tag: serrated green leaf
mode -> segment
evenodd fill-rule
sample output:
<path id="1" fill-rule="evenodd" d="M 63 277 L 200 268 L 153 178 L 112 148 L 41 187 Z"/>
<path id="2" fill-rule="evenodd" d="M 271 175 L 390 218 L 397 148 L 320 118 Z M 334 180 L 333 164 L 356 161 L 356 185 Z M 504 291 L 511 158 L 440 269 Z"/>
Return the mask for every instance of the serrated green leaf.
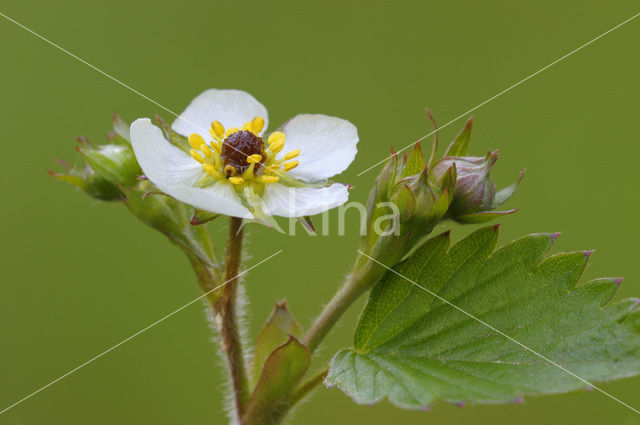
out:
<path id="1" fill-rule="evenodd" d="M 518 342 L 589 382 L 596 382 L 640 374 L 640 311 L 637 298 L 609 303 L 621 279 L 597 279 L 576 287 L 591 252 L 577 252 L 547 256 L 547 252 L 557 235 L 537 234 L 524 237 L 494 251 L 498 233 L 496 226 L 477 231 L 450 248 L 448 233 L 428 240 L 411 258 L 386 273 L 373 290 L 359 322 L 355 337 L 355 348 L 341 351 L 333 358 L 326 385 L 337 385 L 358 403 L 374 403 L 386 397 L 394 404 L 408 408 L 425 408 L 439 399 L 454 403 L 508 402 L 524 395 L 563 392 L 587 386 L 582 381 L 514 342 Z M 446 300 L 470 315 L 465 314 L 440 299 Z M 486 324 L 507 335 L 510 339 L 490 328 Z"/>
<path id="2" fill-rule="evenodd" d="M 242 423 L 249 423 L 257 425 L 265 425 L 274 423 L 274 419 L 290 406 L 290 396 L 308 369 L 311 361 L 311 355 L 308 349 L 291 336 L 288 342 L 274 350 L 266 360 L 258 382 L 248 402 Z"/>
<path id="3" fill-rule="evenodd" d="M 276 303 L 272 313 L 259 333 L 257 338 L 251 365 L 251 373 L 252 383 L 257 382 L 266 358 L 278 347 L 288 341 L 289 337 L 293 336 L 297 338 L 301 335 L 301 327 L 287 308 L 286 302 Z"/>

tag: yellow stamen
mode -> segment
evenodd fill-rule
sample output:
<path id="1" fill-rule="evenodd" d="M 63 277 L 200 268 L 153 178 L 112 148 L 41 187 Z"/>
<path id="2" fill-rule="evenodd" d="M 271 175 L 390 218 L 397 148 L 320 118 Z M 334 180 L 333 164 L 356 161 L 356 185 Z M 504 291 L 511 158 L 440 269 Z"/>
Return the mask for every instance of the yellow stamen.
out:
<path id="1" fill-rule="evenodd" d="M 288 152 L 284 157 L 285 160 L 289 160 L 294 158 L 298 156 L 300 154 L 300 150 L 299 149 L 295 149 L 295 150 Z"/>
<path id="2" fill-rule="evenodd" d="M 274 183 L 278 181 L 279 179 L 279 177 L 275 176 L 266 176 L 265 175 L 258 177 L 256 180 L 261 183 Z"/>
<path id="3" fill-rule="evenodd" d="M 284 141 L 285 139 L 285 135 L 283 132 L 279 131 L 274 131 L 268 138 L 268 143 L 271 144 L 280 140 Z"/>
<path id="4" fill-rule="evenodd" d="M 220 144 L 213 142 L 212 141 L 211 147 L 216 153 L 220 154 L 221 152 L 221 148 Z"/>
<path id="5" fill-rule="evenodd" d="M 236 168 L 231 165 L 226 165 L 223 170 L 226 177 L 227 176 L 234 176 L 236 173 Z"/>
<path id="6" fill-rule="evenodd" d="M 230 177 L 229 176 L 228 181 L 235 185 L 242 184 L 244 181 L 245 180 L 241 177 Z"/>
<path id="7" fill-rule="evenodd" d="M 263 118 L 258 116 L 251 121 L 251 126 L 253 130 L 256 134 L 261 132 L 263 130 L 265 122 Z"/>
<path id="8" fill-rule="evenodd" d="M 201 155 L 195 150 L 193 148 L 190 152 L 191 157 L 198 162 L 202 164 L 203 163 L 205 162 Z"/>
<path id="9" fill-rule="evenodd" d="M 243 125 L 241 129 L 244 131 L 253 131 L 250 120 Z"/>
<path id="10" fill-rule="evenodd" d="M 288 171 L 298 166 L 299 165 L 299 161 L 293 161 L 284 164 L 284 171 Z"/>
<path id="11" fill-rule="evenodd" d="M 280 139 L 269 144 L 269 145 L 268 149 L 272 151 L 273 153 L 277 153 L 281 151 L 284 146 L 284 139 Z"/>
<path id="12" fill-rule="evenodd" d="M 210 130 L 209 131 L 211 135 L 214 139 L 222 139 L 225 134 L 225 129 L 223 125 L 219 122 L 214 120 L 211 124 Z"/>
<path id="13" fill-rule="evenodd" d="M 233 128 L 228 129 L 225 134 L 225 138 L 227 138 L 232 134 L 237 132 L 240 130 L 236 127 L 231 127 Z"/>
<path id="14" fill-rule="evenodd" d="M 275 163 L 268 166 L 265 166 L 265 172 L 275 172 L 280 168 L 280 164 L 276 163 Z"/>
<path id="15" fill-rule="evenodd" d="M 202 166 L 205 171 L 209 174 L 215 177 L 219 176 L 220 174 L 215 168 L 213 165 L 209 164 L 203 164 Z"/>
<path id="16" fill-rule="evenodd" d="M 193 149 L 199 149 L 201 145 L 205 143 L 204 139 L 198 134 L 194 133 L 193 133 L 188 137 L 188 141 L 190 145 Z"/>
<path id="17" fill-rule="evenodd" d="M 200 147 L 200 151 L 202 151 L 207 158 L 211 158 L 213 154 L 211 150 L 206 144 L 202 144 Z"/>
<path id="18" fill-rule="evenodd" d="M 262 156 L 259 154 L 253 154 L 247 157 L 247 163 L 251 164 L 258 163 L 262 160 Z"/>

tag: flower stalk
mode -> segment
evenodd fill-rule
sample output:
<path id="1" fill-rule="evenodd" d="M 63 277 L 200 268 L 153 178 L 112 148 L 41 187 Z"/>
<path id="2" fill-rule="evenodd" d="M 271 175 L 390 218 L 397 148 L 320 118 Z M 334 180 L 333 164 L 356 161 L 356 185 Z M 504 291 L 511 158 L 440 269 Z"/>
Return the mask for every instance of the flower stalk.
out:
<path id="1" fill-rule="evenodd" d="M 355 262 L 354 270 L 347 278 L 343 285 L 324 308 L 320 314 L 314 321 L 302 340 L 303 344 L 312 352 L 315 350 L 345 311 L 378 280 L 382 273 L 380 266 L 368 260 L 366 263 Z"/>
<path id="2" fill-rule="evenodd" d="M 229 234 L 227 242 L 226 263 L 225 268 L 223 294 L 218 304 L 218 310 L 220 318 L 220 329 L 222 340 L 222 347 L 226 355 L 234 398 L 237 417 L 241 417 L 250 393 L 239 324 L 237 310 L 238 276 L 241 264 L 243 235 L 242 224 L 242 218 L 230 217 L 229 226 Z"/>

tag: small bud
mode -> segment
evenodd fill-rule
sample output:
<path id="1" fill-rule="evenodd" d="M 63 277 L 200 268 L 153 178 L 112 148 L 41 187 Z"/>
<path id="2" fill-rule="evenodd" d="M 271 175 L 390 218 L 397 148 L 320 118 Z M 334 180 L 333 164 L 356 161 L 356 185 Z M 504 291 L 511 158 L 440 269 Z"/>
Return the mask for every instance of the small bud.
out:
<path id="1" fill-rule="evenodd" d="M 82 158 L 78 160 L 74 166 L 63 165 L 66 172 L 62 173 L 49 172 L 50 175 L 59 180 L 64 181 L 81 189 L 94 198 L 106 201 L 120 200 L 124 196 L 120 188 L 138 185 L 138 178 L 142 173 L 129 142 L 129 132 L 128 125 L 114 112 L 113 117 L 113 125 L 114 131 L 109 138 L 110 144 L 96 146 L 85 138 L 77 138 L 81 146 L 77 147 L 77 151 L 81 154 Z"/>
<path id="2" fill-rule="evenodd" d="M 90 196 L 103 201 L 113 201 L 120 200 L 122 195 L 118 187 L 95 173 L 92 168 L 85 164 L 82 168 L 73 167 L 65 173 L 58 173 L 51 171 L 47 171 L 51 176 L 59 180 L 70 184 L 82 190 Z"/>
<path id="3" fill-rule="evenodd" d="M 455 170 L 449 171 L 447 182 L 442 186 L 432 185 L 429 180 L 429 174 L 420 145 L 416 143 L 411 153 L 401 158 L 394 152 L 377 178 L 369 198 L 367 206 L 368 217 L 367 234 L 361 242 L 360 250 L 385 264 L 395 264 L 408 254 L 417 243 L 433 230 L 436 225 L 441 221 L 448 209 L 451 199 L 449 186 L 455 181 Z M 386 218 L 388 222 L 386 226 L 381 227 L 379 221 Z"/>
<path id="4" fill-rule="evenodd" d="M 130 186 L 137 182 L 137 177 L 142 174 L 142 170 L 138 164 L 132 149 L 130 146 L 108 144 L 93 148 L 79 148 L 78 150 L 91 168 L 100 176 L 115 185 Z"/>
<path id="5" fill-rule="evenodd" d="M 497 150 L 489 153 L 484 157 L 445 157 L 436 163 L 431 173 L 431 184 L 439 184 L 441 180 L 446 178 L 446 175 L 452 167 L 455 167 L 457 176 L 455 183 L 453 200 L 448 213 L 453 217 L 481 211 L 490 208 L 495 197 L 495 185 L 490 176 L 490 172 L 498 157 Z"/>
<path id="6" fill-rule="evenodd" d="M 444 158 L 436 161 L 437 141 L 437 127 L 429 161 L 425 161 L 420 145 L 416 143 L 410 154 L 400 157 L 392 149 L 390 158 L 378 176 L 369 196 L 367 204 L 367 234 L 361 238 L 360 251 L 364 254 L 356 265 L 356 273 L 366 273 L 371 283 L 377 279 L 368 257 L 389 266 L 396 264 L 409 254 L 443 220 L 449 218 L 461 223 L 480 223 L 515 211 L 492 211 L 508 200 L 515 192 L 522 177 L 522 173 L 515 184 L 497 192 L 490 173 L 498 158 L 497 151 L 489 152 L 485 157 L 473 157 L 468 155 L 473 119 L 469 119 L 465 126 L 448 147 Z M 379 220 L 389 218 L 393 222 L 385 227 L 379 226 Z"/>

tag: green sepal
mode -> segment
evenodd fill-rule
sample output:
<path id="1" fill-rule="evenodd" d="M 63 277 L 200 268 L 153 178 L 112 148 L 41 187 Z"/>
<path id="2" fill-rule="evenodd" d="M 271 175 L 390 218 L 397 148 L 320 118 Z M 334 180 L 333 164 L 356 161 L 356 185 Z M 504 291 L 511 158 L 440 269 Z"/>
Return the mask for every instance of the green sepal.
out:
<path id="1" fill-rule="evenodd" d="M 394 202 L 398 208 L 400 213 L 399 219 L 402 224 L 407 221 L 413 216 L 416 205 L 416 200 L 410 188 L 405 184 L 401 189 L 396 192 L 392 198 L 392 202 Z"/>
<path id="2" fill-rule="evenodd" d="M 193 214 L 190 220 L 190 224 L 195 226 L 207 223 L 215 219 L 220 216 L 220 214 L 214 213 L 207 211 L 195 209 Z"/>
<path id="3" fill-rule="evenodd" d="M 448 189 L 451 194 L 454 191 L 457 178 L 457 171 L 456 164 L 454 163 L 447 171 L 443 176 L 438 185 L 441 190 Z"/>
<path id="4" fill-rule="evenodd" d="M 296 217 L 296 219 L 305 229 L 309 234 L 314 235 L 316 234 L 316 230 L 314 225 L 310 216 L 304 216 L 300 217 Z"/>
<path id="5" fill-rule="evenodd" d="M 266 359 L 276 348 L 287 342 L 290 336 L 300 337 L 302 331 L 301 327 L 290 312 L 286 305 L 286 302 L 276 303 L 272 313 L 258 334 L 250 367 L 250 378 L 252 387 L 256 384 L 259 378 Z"/>
<path id="6" fill-rule="evenodd" d="M 248 401 L 241 423 L 250 423 L 254 425 L 266 425 L 273 424 L 275 419 L 281 415 L 282 411 L 287 409 L 291 403 L 291 393 L 298 385 L 311 364 L 311 355 L 308 349 L 291 335 L 288 341 L 274 350 L 267 358 L 256 386 Z"/>
<path id="7" fill-rule="evenodd" d="M 416 142 L 413 149 L 410 154 L 407 160 L 404 168 L 400 177 L 403 178 L 415 175 L 419 173 L 424 169 L 426 165 L 422 150 L 419 142 Z"/>
<path id="8" fill-rule="evenodd" d="M 444 155 L 446 157 L 462 157 L 467 155 L 470 143 L 472 125 L 473 123 L 473 117 L 470 117 L 464 127 L 458 134 L 451 144 L 448 147 Z"/>
<path id="9" fill-rule="evenodd" d="M 59 180 L 70 184 L 80 189 L 93 198 L 104 201 L 116 201 L 121 199 L 123 195 L 118 187 L 95 173 L 86 163 L 80 172 L 75 168 L 69 170 L 67 174 L 48 171 L 51 176 Z"/>
<path id="10" fill-rule="evenodd" d="M 433 138 L 432 149 L 430 157 L 428 163 L 428 168 L 431 169 L 436 161 L 436 158 L 439 141 L 438 127 L 436 122 L 430 110 L 426 107 L 426 112 L 429 119 L 432 124 L 434 130 L 433 131 L 434 136 Z"/>
<path id="11" fill-rule="evenodd" d="M 464 224 L 479 224 L 484 223 L 503 216 L 512 214 L 518 211 L 518 208 L 504 211 L 485 211 L 455 216 L 454 220 L 459 223 Z"/>
<path id="12" fill-rule="evenodd" d="M 380 203 L 389 201 L 391 188 L 394 183 L 395 177 L 397 170 L 397 163 L 398 159 L 396 154 L 392 150 L 392 154 L 376 179 L 374 184 L 369 193 L 366 204 L 367 216 L 367 233 L 361 237 L 360 244 L 360 249 L 365 252 L 369 252 L 374 247 L 379 236 L 373 229 L 373 224 L 377 219 L 383 215 L 388 214 L 388 208 L 379 207 Z"/>
<path id="13" fill-rule="evenodd" d="M 495 196 L 491 205 L 492 209 L 500 206 L 507 202 L 514 194 L 517 190 L 526 170 L 522 169 L 515 183 L 501 190 L 496 192 Z"/>
<path id="14" fill-rule="evenodd" d="M 116 112 L 113 112 L 112 118 L 112 122 L 114 134 L 112 141 L 117 142 L 121 144 L 131 145 L 130 132 L 130 125 L 123 120 Z"/>
<path id="15" fill-rule="evenodd" d="M 429 212 L 427 216 L 427 229 L 431 230 L 442 220 L 446 213 L 453 199 L 453 192 L 447 186 L 438 198 L 433 205 Z"/>
<path id="16" fill-rule="evenodd" d="M 158 124 L 162 130 L 166 139 L 172 144 L 180 149 L 185 153 L 190 154 L 191 149 L 192 149 L 188 141 L 188 138 L 179 134 L 175 132 L 165 120 L 161 116 L 156 115 L 155 119 Z"/>
<path id="17" fill-rule="evenodd" d="M 130 146 L 126 146 L 114 144 L 106 144 L 96 148 L 84 147 L 77 147 L 78 151 L 97 174 L 113 184 L 125 186 L 131 186 L 135 184 L 142 173 L 141 169 Z"/>

